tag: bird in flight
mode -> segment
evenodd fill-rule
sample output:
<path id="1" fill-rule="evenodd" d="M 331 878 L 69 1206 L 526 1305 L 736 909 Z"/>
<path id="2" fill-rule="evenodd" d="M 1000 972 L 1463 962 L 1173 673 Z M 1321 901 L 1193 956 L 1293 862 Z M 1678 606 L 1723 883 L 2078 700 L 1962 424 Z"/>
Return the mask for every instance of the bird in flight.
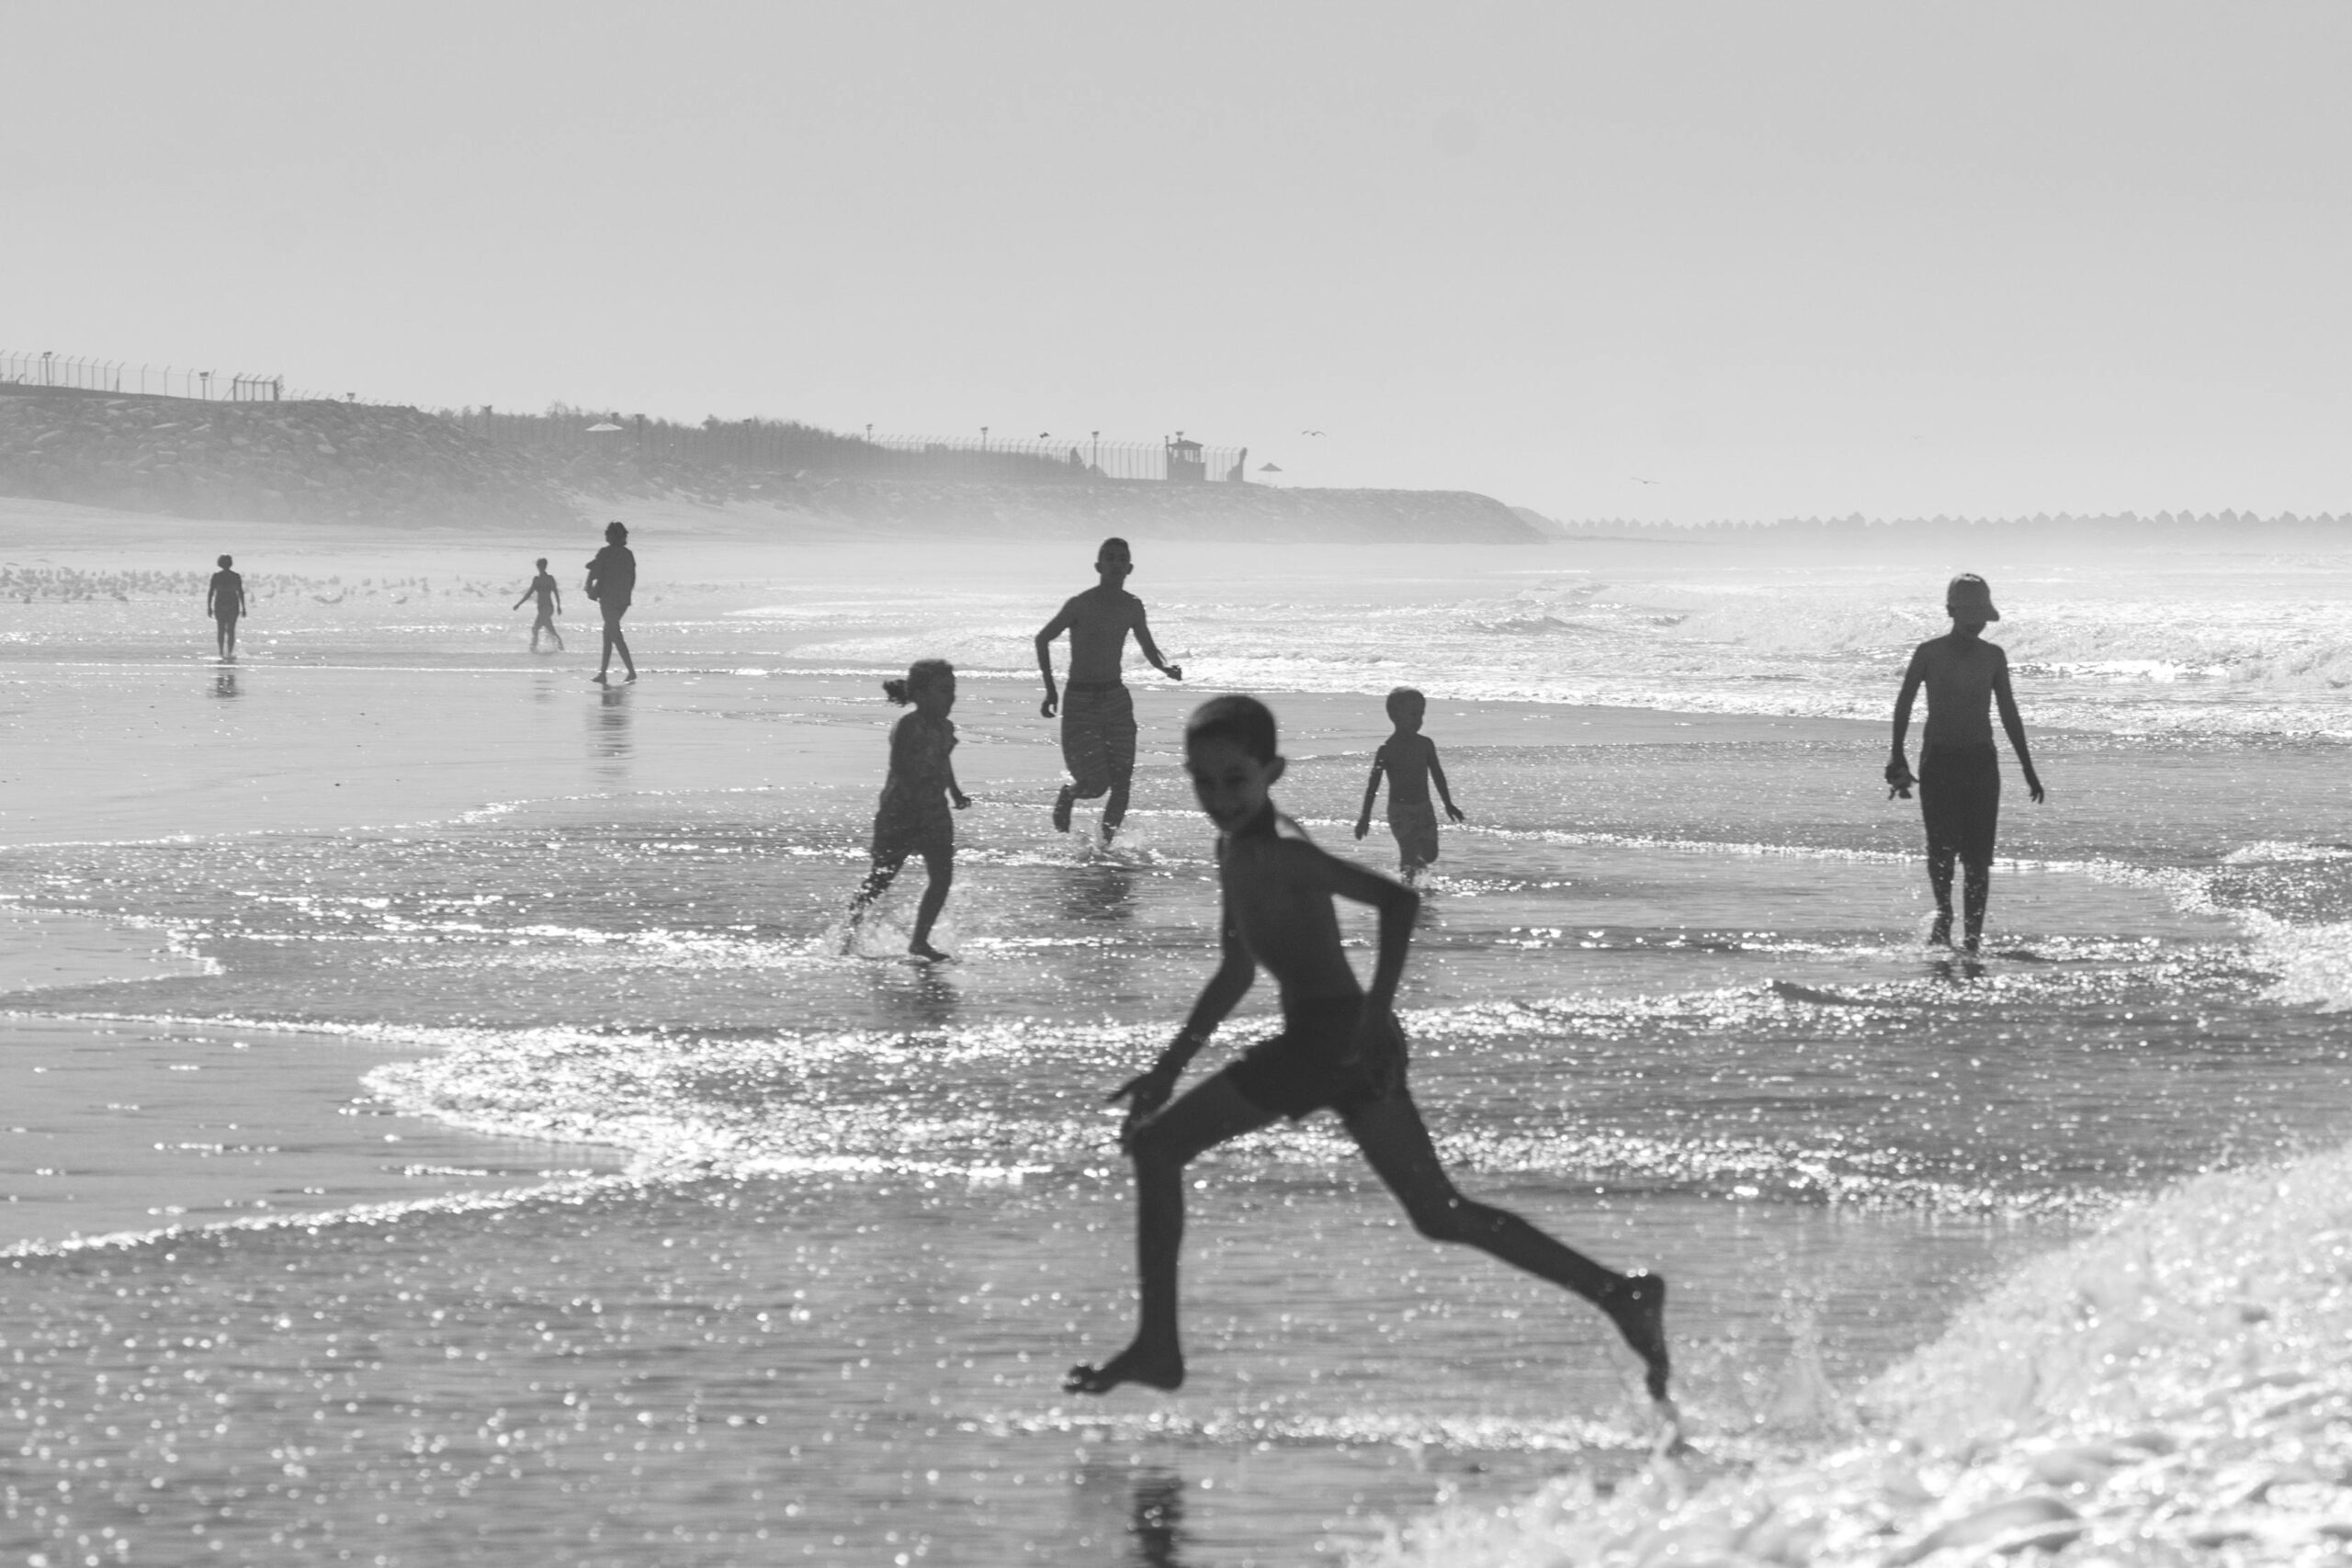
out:
<path id="1" fill-rule="evenodd" d="M 1300 434 L 1306 436 L 1322 436 L 1325 433 L 1319 430 L 1303 430 Z"/>
<path id="2" fill-rule="evenodd" d="M 1647 485 L 1656 485 L 1661 482 L 1657 480 L 1637 476 L 1632 476 L 1636 482 Z"/>

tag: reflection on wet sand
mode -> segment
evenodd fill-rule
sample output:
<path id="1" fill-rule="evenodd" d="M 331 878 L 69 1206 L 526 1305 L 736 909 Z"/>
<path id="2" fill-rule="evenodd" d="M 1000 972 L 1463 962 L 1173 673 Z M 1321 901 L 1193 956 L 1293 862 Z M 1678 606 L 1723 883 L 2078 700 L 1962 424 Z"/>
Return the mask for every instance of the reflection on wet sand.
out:
<path id="1" fill-rule="evenodd" d="M 1183 1528 L 1185 1482 L 1180 1474 L 1163 1470 L 1145 1470 L 1136 1474 L 1132 1484 L 1129 1533 L 1133 1550 L 1132 1561 L 1145 1568 L 1182 1568 L 1185 1534 Z"/>
<path id="2" fill-rule="evenodd" d="M 209 691 L 212 697 L 225 699 L 240 696 L 239 673 L 235 668 L 224 666 L 219 669 Z"/>
<path id="3" fill-rule="evenodd" d="M 1121 923 L 1132 919 L 1135 912 L 1135 868 L 1118 860 L 1103 859 L 1075 866 L 1060 880 L 1061 911 L 1063 919 L 1079 923 Z"/>
<path id="4" fill-rule="evenodd" d="M 873 995 L 883 1015 L 892 1027 L 912 1030 L 938 1030 L 951 1026 L 963 1000 L 948 964 L 901 958 L 874 962 Z"/>
<path id="5" fill-rule="evenodd" d="M 631 694 L 627 687 L 600 688 L 598 705 L 591 710 L 589 750 L 593 770 L 598 776 L 611 782 L 626 782 L 633 751 Z"/>

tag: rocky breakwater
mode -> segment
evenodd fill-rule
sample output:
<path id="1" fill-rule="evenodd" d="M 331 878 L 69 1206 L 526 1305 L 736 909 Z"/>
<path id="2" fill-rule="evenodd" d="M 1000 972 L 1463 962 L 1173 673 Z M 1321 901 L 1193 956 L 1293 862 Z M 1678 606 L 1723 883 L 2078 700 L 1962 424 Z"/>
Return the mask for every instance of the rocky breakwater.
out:
<path id="1" fill-rule="evenodd" d="M 573 508 L 530 467 L 447 423 L 414 409 L 320 401 L 236 403 L 0 388 L 0 493 L 198 518 L 316 521 L 358 520 L 461 525 L 570 520 Z"/>
<path id="2" fill-rule="evenodd" d="M 1545 536 L 1494 498 L 1465 491 L 1280 489 L 1252 484 L 1111 481 L 1028 485 L 837 479 L 802 488 L 807 499 L 786 500 L 859 524 L 877 533 L 963 536 L 1095 538 L 1108 534 L 1141 538 L 1357 543 L 1528 544 Z"/>

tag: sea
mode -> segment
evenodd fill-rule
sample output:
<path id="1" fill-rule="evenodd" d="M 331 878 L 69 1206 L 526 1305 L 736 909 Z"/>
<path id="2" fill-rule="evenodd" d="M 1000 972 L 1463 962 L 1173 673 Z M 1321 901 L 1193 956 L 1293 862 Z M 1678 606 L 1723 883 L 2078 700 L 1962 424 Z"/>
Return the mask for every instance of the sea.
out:
<path id="1" fill-rule="evenodd" d="M 276 1150 L 242 1208 L 192 1208 L 178 1181 L 241 1152 L 237 1133 L 95 1121 L 38 1172 L 159 1170 L 136 1224 L 28 1218 L 0 1262 L 0 1560 L 27 1563 L 1520 1564 L 1662 1561 L 1899 1562 L 2030 1549 L 2079 1562 L 2336 1561 L 2352 1527 L 2352 555 L 2169 552 L 1779 554 L 1769 546 L 1567 541 L 1521 548 L 1137 546 L 1136 591 L 1182 684 L 1130 662 L 1145 733 L 1132 818 L 1110 848 L 1047 820 L 1058 768 L 1030 637 L 1089 576 L 1082 545 L 809 546 L 746 555 L 641 534 L 636 685 L 591 685 L 592 624 L 559 656 L 525 650 L 524 557 L 246 562 L 256 600 L 240 661 L 220 665 L 175 581 L 12 561 L 0 680 L 7 777 L 0 903 L 16 933 L 108 931 L 151 957 L 52 978 L 0 976 L 6 1020 L 200 1073 L 243 1052 L 264 1101 L 307 1063 L 345 1086 L 337 1112 Z M 1388 690 L 1418 686 L 1456 800 L 1399 1000 L 1417 1098 L 1459 1183 L 1612 1266 L 1664 1274 L 1684 1443 L 1674 1449 L 1604 1319 L 1552 1287 L 1417 1235 L 1329 1117 L 1276 1125 L 1193 1167 L 1182 1292 L 1191 1379 L 1179 1393 L 1064 1394 L 1064 1371 L 1118 1349 L 1134 1328 L 1132 1191 L 1107 1094 L 1160 1048 L 1216 960 L 1213 840 L 1176 766 L 1183 712 L 1215 692 L 1257 693 L 1284 725 L 1283 806 L 1330 852 L 1392 868 L 1385 825 L 1352 833 Z M 1880 782 L 1896 682 L 1960 568 L 1988 575 L 2047 802 L 2032 806 L 2010 761 L 1984 951 L 1930 949 L 1917 809 Z M 939 965 L 905 958 L 918 867 L 862 931 L 846 925 L 894 716 L 877 682 L 926 655 L 959 669 L 957 855 Z M 304 1195 L 303 1159 L 378 1161 L 387 1190 L 360 1203 Z M 1274 997 L 1261 984 L 1202 1060 L 1272 1031 Z M 42 1177 L 10 1162 L 12 1213 L 34 1214 Z"/>

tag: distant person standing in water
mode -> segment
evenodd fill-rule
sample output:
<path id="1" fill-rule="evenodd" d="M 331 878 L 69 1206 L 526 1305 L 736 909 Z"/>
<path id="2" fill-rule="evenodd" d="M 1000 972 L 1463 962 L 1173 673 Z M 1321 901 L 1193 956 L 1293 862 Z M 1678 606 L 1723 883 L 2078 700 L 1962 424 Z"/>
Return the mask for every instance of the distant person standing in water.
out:
<path id="1" fill-rule="evenodd" d="M 949 956 L 933 946 L 929 937 L 948 897 L 953 878 L 953 824 L 948 803 L 960 811 L 972 804 L 955 779 L 950 755 L 956 743 L 955 725 L 947 718 L 956 698 L 954 668 L 946 660 L 929 659 L 914 662 L 905 678 L 884 682 L 884 692 L 894 704 L 913 705 L 914 711 L 901 717 L 892 730 L 888 770 L 873 826 L 871 873 L 853 900 L 850 927 L 853 940 L 868 908 L 892 884 L 910 854 L 921 854 L 929 878 L 919 905 L 907 951 L 917 957 L 936 961 Z"/>
<path id="2" fill-rule="evenodd" d="M 628 529 L 619 521 L 612 521 L 605 529 L 606 543 L 588 564 L 584 592 L 599 605 L 603 619 L 603 640 L 600 668 L 593 681 L 605 684 L 614 655 L 617 652 L 627 671 L 626 682 L 634 682 L 638 675 L 620 624 L 631 603 L 637 575 L 635 558 L 627 544 Z"/>
<path id="3" fill-rule="evenodd" d="M 1451 820 L 1461 822 L 1464 814 L 1454 805 L 1433 742 L 1420 733 L 1426 712 L 1426 697 L 1415 688 L 1400 687 L 1390 692 L 1385 705 L 1396 729 L 1376 751 L 1354 836 L 1360 840 L 1369 834 L 1372 814 L 1385 773 L 1390 786 L 1388 821 L 1398 846 L 1401 876 L 1408 886 L 1439 858 L 1439 826 L 1430 793 L 1432 783 Z"/>
<path id="4" fill-rule="evenodd" d="M 564 644 L 554 624 L 554 616 L 561 612 L 560 588 L 555 579 L 548 570 L 548 559 L 540 557 L 536 562 L 537 574 L 512 608 L 517 608 L 536 596 L 537 603 L 537 617 L 531 630 L 530 650 L 538 652 L 540 633 L 544 631 L 553 642 L 558 652 L 564 650 Z"/>
<path id="5" fill-rule="evenodd" d="M 1102 820 L 1102 839 L 1107 843 L 1122 824 L 1127 807 L 1137 743 L 1132 697 L 1122 679 L 1123 649 L 1131 630 L 1147 660 L 1170 680 L 1182 680 L 1182 668 L 1164 660 L 1151 635 L 1142 602 L 1122 586 L 1134 569 L 1127 541 L 1114 537 L 1102 541 L 1095 564 L 1099 584 L 1070 598 L 1035 637 L 1035 643 L 1046 694 L 1039 711 L 1047 719 L 1061 716 L 1063 758 L 1071 781 L 1061 788 L 1052 810 L 1055 828 L 1068 831 L 1076 801 L 1107 795 Z M 1051 644 L 1067 630 L 1071 649 L 1066 694 L 1057 689 Z"/>
<path id="6" fill-rule="evenodd" d="M 1988 710 L 1995 704 L 2033 801 L 2041 805 L 2046 796 L 2030 755 L 2003 649 L 1981 637 L 1986 625 L 2000 618 L 1984 578 L 1965 573 L 1951 581 L 1946 607 L 1954 623 L 1950 633 L 1919 645 L 1906 669 L 1894 712 L 1893 753 L 1883 773 L 1892 791 L 1907 798 L 1915 783 L 1918 788 L 1927 838 L 1928 873 L 1937 908 L 1930 942 L 1949 945 L 1952 933 L 1951 887 L 1955 857 L 1964 870 L 1965 947 L 1972 953 L 1979 949 L 1988 897 L 2001 786 Z M 1917 775 L 1912 773 L 1904 750 L 1913 704 L 1923 684 L 1929 701 Z"/>
<path id="7" fill-rule="evenodd" d="M 219 657 L 225 660 L 235 657 L 238 622 L 248 611 L 242 576 L 232 569 L 232 557 L 225 553 L 218 558 L 218 569 L 209 581 L 207 598 L 207 614 L 214 620 Z"/>

